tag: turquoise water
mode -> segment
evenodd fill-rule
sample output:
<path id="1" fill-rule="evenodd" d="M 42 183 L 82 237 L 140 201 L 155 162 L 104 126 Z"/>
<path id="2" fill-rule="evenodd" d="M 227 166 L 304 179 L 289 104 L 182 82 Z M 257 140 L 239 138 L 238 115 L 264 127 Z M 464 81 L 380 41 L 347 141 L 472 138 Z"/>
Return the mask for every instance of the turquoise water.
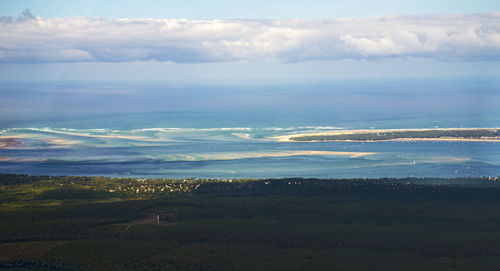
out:
<path id="1" fill-rule="evenodd" d="M 500 176 L 500 142 L 280 142 L 274 137 L 291 134 L 352 129 L 404 128 L 500 127 L 499 92 L 496 84 L 481 85 L 476 82 L 412 84 L 413 88 L 404 88 L 404 81 L 397 84 L 384 82 L 371 85 L 365 82 L 335 85 L 244 87 L 176 87 L 161 85 L 128 86 L 127 91 L 121 91 L 124 85 L 108 83 L 100 91 L 83 92 L 78 89 L 97 89 L 96 85 L 79 83 L 64 85 L 45 84 L 33 85 L 14 84 L 1 86 L 5 99 L 0 102 L 4 111 L 0 119 L 0 137 L 13 138 L 22 143 L 0 149 L 0 172 L 40 175 L 80 175 L 161 177 L 176 178 L 227 178 L 300 177 L 340 178 L 351 177 L 431 177 Z"/>

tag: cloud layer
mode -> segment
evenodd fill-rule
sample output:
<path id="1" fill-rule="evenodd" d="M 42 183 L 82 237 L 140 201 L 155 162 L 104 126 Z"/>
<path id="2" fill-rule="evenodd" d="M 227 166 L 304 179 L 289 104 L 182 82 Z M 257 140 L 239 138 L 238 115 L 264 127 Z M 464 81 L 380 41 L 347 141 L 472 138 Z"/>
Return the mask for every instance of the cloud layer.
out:
<path id="1" fill-rule="evenodd" d="M 120 62 L 153 60 L 189 63 L 236 61 L 271 61 L 294 62 L 314 60 L 368 59 L 402 57 L 417 57 L 448 60 L 461 60 L 470 61 L 479 60 L 500 61 L 500 13 L 461 15 L 433 15 L 372 17 L 321 21 L 295 20 L 223 20 L 197 21 L 181 19 L 111 19 L 78 17 L 46 19 L 34 16 L 26 10 L 20 17 L 0 16 L 0 63 L 74 62 Z"/>

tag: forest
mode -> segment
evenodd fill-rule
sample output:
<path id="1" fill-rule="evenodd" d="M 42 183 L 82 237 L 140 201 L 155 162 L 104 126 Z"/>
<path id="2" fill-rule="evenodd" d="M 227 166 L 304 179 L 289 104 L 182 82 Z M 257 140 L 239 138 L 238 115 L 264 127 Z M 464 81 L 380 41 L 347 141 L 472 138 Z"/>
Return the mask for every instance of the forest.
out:
<path id="1" fill-rule="evenodd" d="M 378 141 L 400 139 L 440 139 L 445 138 L 468 139 L 482 139 L 486 140 L 491 139 L 500 139 L 500 130 L 496 129 L 437 129 L 435 130 L 425 130 L 389 131 L 354 133 L 337 134 L 327 135 L 307 135 L 291 137 L 290 140 L 295 141 L 372 141 Z"/>
<path id="2" fill-rule="evenodd" d="M 426 179 L 409 178 L 397 179 L 308 179 L 298 178 L 251 180 L 219 179 L 161 179 L 33 176 L 2 174 L 0 180 L 0 269 L 21 270 L 470 270 L 497 270 L 500 265 L 500 178 Z"/>

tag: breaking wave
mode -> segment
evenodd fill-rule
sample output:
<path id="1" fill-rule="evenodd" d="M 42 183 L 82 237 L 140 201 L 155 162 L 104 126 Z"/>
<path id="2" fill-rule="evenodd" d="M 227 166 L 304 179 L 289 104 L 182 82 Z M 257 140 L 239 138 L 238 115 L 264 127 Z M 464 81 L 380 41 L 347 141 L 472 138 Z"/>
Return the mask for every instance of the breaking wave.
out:
<path id="1" fill-rule="evenodd" d="M 87 129 L 63 128 L 43 127 L 9 128 L 0 130 L 0 135 L 6 135 L 24 132 L 35 132 L 72 135 L 81 136 L 106 135 L 112 135 L 116 136 L 121 135 L 139 135 L 143 133 L 155 132 L 164 133 L 170 133 L 175 132 L 176 134 L 181 133 L 213 132 L 241 132 L 254 133 L 277 132 L 283 131 L 290 132 L 296 131 L 298 132 L 324 130 L 339 130 L 343 129 L 342 127 L 326 126 L 301 126 L 297 127 L 226 127 L 204 128 L 190 128 L 168 127 L 145 128 L 125 130 L 101 128 Z"/>

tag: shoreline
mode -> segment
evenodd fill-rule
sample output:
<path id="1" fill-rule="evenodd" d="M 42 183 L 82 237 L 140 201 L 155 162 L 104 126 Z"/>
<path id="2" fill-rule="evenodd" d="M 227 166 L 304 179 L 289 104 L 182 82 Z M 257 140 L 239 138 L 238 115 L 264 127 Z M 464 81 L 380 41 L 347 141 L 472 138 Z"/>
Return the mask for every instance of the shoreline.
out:
<path id="1" fill-rule="evenodd" d="M 405 138 L 403 137 L 399 138 L 375 140 L 356 140 L 342 139 L 320 140 L 305 140 L 303 141 L 291 139 L 294 138 L 314 136 L 325 136 L 367 134 L 399 132 L 415 132 L 438 131 L 470 131 L 493 130 L 500 130 L 500 128 L 417 128 L 413 129 L 369 129 L 347 130 L 338 130 L 316 133 L 311 133 L 293 134 L 271 137 L 271 139 L 281 142 L 377 142 L 400 141 L 404 141 L 409 142 L 414 141 L 446 141 L 469 142 L 500 142 L 500 138 L 471 138 L 449 137 L 423 138 L 416 137 L 414 138 Z"/>

